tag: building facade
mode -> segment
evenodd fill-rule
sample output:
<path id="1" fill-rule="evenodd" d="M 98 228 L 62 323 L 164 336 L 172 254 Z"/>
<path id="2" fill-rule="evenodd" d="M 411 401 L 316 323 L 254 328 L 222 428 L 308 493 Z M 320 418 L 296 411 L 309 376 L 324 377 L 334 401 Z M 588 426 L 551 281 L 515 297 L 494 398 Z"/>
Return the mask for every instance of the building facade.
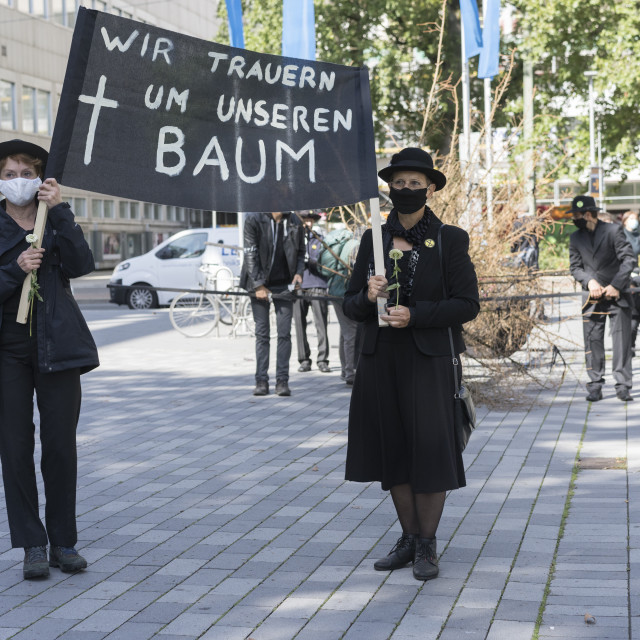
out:
<path id="1" fill-rule="evenodd" d="M 0 0 L 0 142 L 19 137 L 49 149 L 68 58 L 76 16 L 80 5 L 208 40 L 214 39 L 219 27 L 217 15 L 217 0 L 149 0 Z M 185 228 L 216 226 L 234 226 L 238 224 L 237 214 L 189 209 L 128 200 L 63 187 L 63 198 L 69 201 L 93 251 L 98 268 L 109 268 L 119 261 L 146 252 L 174 233 Z"/>

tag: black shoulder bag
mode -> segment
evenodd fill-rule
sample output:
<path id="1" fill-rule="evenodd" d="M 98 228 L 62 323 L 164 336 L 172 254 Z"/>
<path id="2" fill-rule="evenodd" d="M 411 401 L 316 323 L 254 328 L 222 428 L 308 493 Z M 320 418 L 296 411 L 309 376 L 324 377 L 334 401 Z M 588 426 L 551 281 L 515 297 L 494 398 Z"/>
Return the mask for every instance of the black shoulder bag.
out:
<path id="1" fill-rule="evenodd" d="M 461 452 L 464 450 L 473 431 L 476 425 L 476 412 L 472 397 L 464 382 L 459 383 L 459 362 L 455 352 L 451 327 L 448 327 L 448 331 L 454 375 L 455 394 L 454 395 L 454 423 L 456 440 Z M 442 230 L 446 225 L 443 224 L 439 227 L 437 240 L 442 278 L 443 299 L 449 298 L 445 280 L 445 273 L 442 246 Z"/>

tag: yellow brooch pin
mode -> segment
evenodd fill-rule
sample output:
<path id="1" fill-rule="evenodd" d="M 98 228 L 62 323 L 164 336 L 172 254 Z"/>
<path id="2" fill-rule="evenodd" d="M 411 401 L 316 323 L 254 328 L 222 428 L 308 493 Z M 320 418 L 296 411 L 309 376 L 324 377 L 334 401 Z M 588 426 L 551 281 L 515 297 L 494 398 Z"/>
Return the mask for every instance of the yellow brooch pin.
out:
<path id="1" fill-rule="evenodd" d="M 435 241 L 432 239 L 426 239 L 424 243 L 427 248 L 431 248 L 435 246 Z"/>
<path id="2" fill-rule="evenodd" d="M 576 204 L 576 205 L 578 208 L 582 208 L 584 204 L 583 201 L 578 201 Z"/>

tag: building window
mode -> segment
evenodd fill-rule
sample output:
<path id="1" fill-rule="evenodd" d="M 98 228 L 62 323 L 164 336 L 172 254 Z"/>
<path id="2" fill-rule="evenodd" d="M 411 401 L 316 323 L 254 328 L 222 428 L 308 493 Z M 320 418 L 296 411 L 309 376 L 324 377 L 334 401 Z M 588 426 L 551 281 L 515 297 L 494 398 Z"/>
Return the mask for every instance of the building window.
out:
<path id="1" fill-rule="evenodd" d="M 218 211 L 216 214 L 216 227 L 238 227 L 238 214 L 235 212 L 225 212 Z"/>
<path id="2" fill-rule="evenodd" d="M 74 27 L 79 3 L 78 0 L 51 0 L 52 13 L 51 16 L 53 21 L 69 27 Z"/>
<path id="3" fill-rule="evenodd" d="M 51 128 L 51 96 L 50 92 L 40 90 L 36 90 L 37 122 L 37 133 L 45 133 L 49 135 L 52 133 Z"/>
<path id="4" fill-rule="evenodd" d="M 130 218 L 133 219 L 139 219 L 140 213 L 140 206 L 138 202 L 130 202 L 129 204 L 129 208 Z"/>
<path id="5" fill-rule="evenodd" d="M 128 205 L 129 203 L 125 201 L 120 201 L 119 204 L 119 218 L 122 219 L 126 219 L 129 217 L 128 214 Z"/>
<path id="6" fill-rule="evenodd" d="M 15 87 L 14 83 L 0 80 L 0 129 L 16 129 L 15 106 Z"/>
<path id="7" fill-rule="evenodd" d="M 17 0 L 17 2 L 4 2 L 4 4 L 9 4 L 9 6 L 16 6 L 18 10 L 22 12 L 44 17 L 47 17 L 47 0 Z"/>
<path id="8" fill-rule="evenodd" d="M 103 200 L 103 212 L 104 218 L 115 218 L 114 205 L 114 201 L 110 200 Z"/>
<path id="9" fill-rule="evenodd" d="M 87 217 L 87 204 L 85 198 L 73 198 L 73 211 L 76 217 Z"/>
<path id="10" fill-rule="evenodd" d="M 162 218 L 161 214 L 162 212 L 162 206 L 157 204 L 153 205 L 153 219 L 156 220 L 161 220 Z"/>
<path id="11" fill-rule="evenodd" d="M 147 219 L 151 219 L 152 217 L 152 205 L 148 203 L 144 203 L 144 218 Z"/>
<path id="12" fill-rule="evenodd" d="M 92 212 L 92 217 L 97 218 L 103 217 L 102 216 L 102 205 L 103 201 L 99 199 L 93 199 L 91 204 Z"/>
<path id="13" fill-rule="evenodd" d="M 24 85 L 23 90 L 22 111 L 23 109 L 23 131 L 30 133 L 36 133 L 51 134 L 51 97 L 50 92 L 45 91 Z"/>
<path id="14" fill-rule="evenodd" d="M 182 207 L 176 207 L 177 220 L 181 222 L 185 222 L 185 209 Z"/>

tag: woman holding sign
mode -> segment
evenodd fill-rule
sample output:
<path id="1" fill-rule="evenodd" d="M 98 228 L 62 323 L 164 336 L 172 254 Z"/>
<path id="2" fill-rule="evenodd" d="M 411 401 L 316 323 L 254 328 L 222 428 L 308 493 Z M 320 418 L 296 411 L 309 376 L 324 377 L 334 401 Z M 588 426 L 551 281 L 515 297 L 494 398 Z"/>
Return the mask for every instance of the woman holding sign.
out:
<path id="1" fill-rule="evenodd" d="M 384 490 L 390 491 L 403 533 L 388 555 L 374 564 L 376 570 L 395 570 L 413 562 L 413 576 L 419 580 L 429 580 L 438 576 L 436 532 L 444 506 L 446 492 L 466 485 L 462 456 L 455 440 L 454 425 L 454 376 L 448 331 L 451 326 L 457 355 L 465 350 L 460 325 L 475 318 L 480 308 L 476 274 L 468 253 L 469 239 L 467 232 L 452 226 L 444 226 L 427 205 L 434 192 L 446 186 L 446 176 L 433 168 L 431 156 L 419 148 L 406 148 L 393 156 L 390 164 L 378 173 L 389 185 L 393 207 L 382 230 L 386 276 L 375 276 L 371 230 L 364 233 L 343 307 L 348 318 L 364 323 L 361 355 L 358 364 L 350 407 L 346 479 L 361 482 L 380 481 Z M 388 326 L 379 328 L 376 300 L 380 297 L 388 297 L 387 313 L 381 316 Z M 441 270 L 437 243 L 441 226 L 444 275 Z M 448 294 L 444 300 L 442 282 L 443 276 Z"/>
<path id="2" fill-rule="evenodd" d="M 25 548 L 23 572 L 25 579 L 48 576 L 50 565 L 65 571 L 76 571 L 88 565 L 74 548 L 77 541 L 75 508 L 76 496 L 77 461 L 75 436 L 81 401 L 80 375 L 98 366 L 98 356 L 94 341 L 71 293 L 69 279 L 89 273 L 94 269 L 93 256 L 67 203 L 62 202 L 58 183 L 52 178 L 42 181 L 48 154 L 43 148 L 20 139 L 0 143 L 0 191 L 5 198 L 0 203 L 0 454 L 12 547 Z M 34 459 L 33 395 L 35 390 L 40 417 L 41 469 L 46 496 L 45 525 L 40 521 Z M 17 322 L 19 304 L 25 278 L 33 272 L 37 275 L 31 282 L 30 308 L 26 325 Z M 41 247 L 33 232 L 39 200 L 47 204 L 48 216 Z M 51 545 L 47 559 L 47 544 Z"/>

